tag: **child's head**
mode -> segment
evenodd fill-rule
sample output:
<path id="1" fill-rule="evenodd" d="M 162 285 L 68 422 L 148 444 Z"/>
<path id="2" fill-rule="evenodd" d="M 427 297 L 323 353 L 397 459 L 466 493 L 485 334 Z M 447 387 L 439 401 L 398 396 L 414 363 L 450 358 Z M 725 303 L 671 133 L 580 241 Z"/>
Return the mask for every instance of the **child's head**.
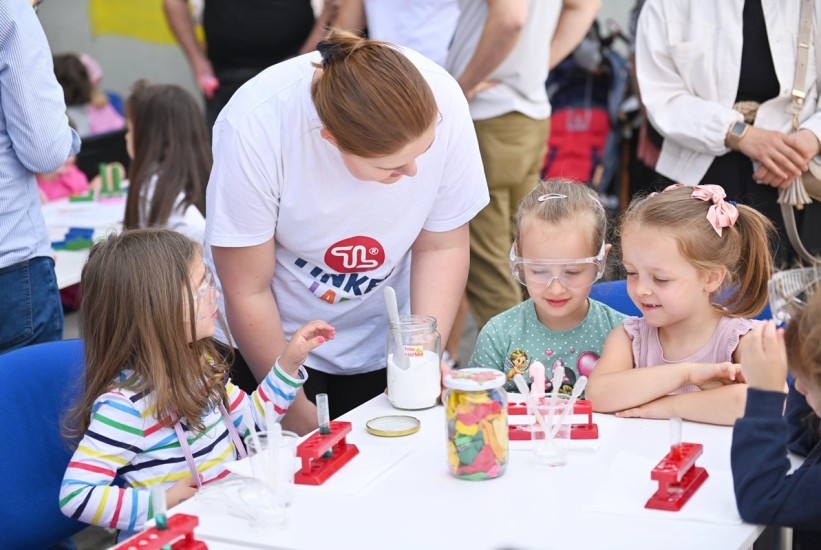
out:
<path id="1" fill-rule="evenodd" d="M 553 330 L 565 330 L 577 326 L 587 315 L 589 288 L 603 274 L 608 246 L 604 243 L 606 231 L 606 213 L 594 191 L 584 185 L 565 180 L 550 180 L 538 184 L 521 202 L 514 219 L 514 241 L 510 259 L 513 276 L 525 286 L 534 302 L 539 320 Z"/>
<path id="2" fill-rule="evenodd" d="M 813 409 L 817 415 L 821 416 L 821 292 L 816 292 L 804 307 L 791 314 L 791 318 L 785 330 L 785 342 L 787 350 L 789 367 L 795 378 L 796 389 L 806 397 L 808 403 Z"/>
<path id="3" fill-rule="evenodd" d="M 620 231 L 623 262 L 627 273 L 628 293 L 652 326 L 663 326 L 691 316 L 698 308 L 713 308 L 725 315 L 747 317 L 760 313 L 767 304 L 767 283 L 772 271 L 772 260 L 768 238 L 774 227 L 767 218 L 752 208 L 723 201 L 724 191 L 717 185 L 691 187 L 670 186 L 663 192 L 633 200 L 623 216 Z"/>
<path id="4" fill-rule="evenodd" d="M 63 89 L 65 102 L 67 106 L 74 106 L 85 105 L 89 103 L 91 99 L 92 84 L 85 66 L 82 62 L 79 57 L 73 54 L 58 55 L 53 57 L 54 72 L 58 82 Z"/>
<path id="5" fill-rule="evenodd" d="M 126 207 L 125 226 L 129 228 L 138 227 L 140 190 L 153 176 L 157 176 L 156 186 L 147 214 L 147 225 L 164 226 L 180 194 L 184 195 L 183 206 L 194 205 L 205 215 L 205 190 L 212 163 L 209 133 L 201 110 L 194 97 L 184 89 L 175 85 L 164 85 L 139 82 L 126 102 L 127 133 L 126 138 L 127 147 L 132 160 L 130 171 L 130 188 Z"/>
<path id="6" fill-rule="evenodd" d="M 133 370 L 136 391 L 153 391 L 156 398 L 158 419 L 174 414 L 197 425 L 201 415 L 220 399 L 224 399 L 224 380 L 228 368 L 221 362 L 210 337 L 213 333 L 217 309 L 217 294 L 204 266 L 200 245 L 176 232 L 159 229 L 141 229 L 114 235 L 93 246 L 82 272 L 80 326 L 85 345 L 86 365 L 85 389 L 74 420 L 81 434 L 88 425 L 90 407 L 94 399 L 112 387 L 122 369 Z"/>

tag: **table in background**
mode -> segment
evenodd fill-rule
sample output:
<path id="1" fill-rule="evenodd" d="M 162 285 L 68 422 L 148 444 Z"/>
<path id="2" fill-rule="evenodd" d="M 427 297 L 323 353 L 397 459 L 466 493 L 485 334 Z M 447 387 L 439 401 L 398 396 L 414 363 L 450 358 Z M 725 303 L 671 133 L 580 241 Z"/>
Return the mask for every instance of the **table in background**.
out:
<path id="1" fill-rule="evenodd" d="M 66 199 L 50 202 L 41 206 L 51 242 L 61 241 L 69 229 L 73 227 L 89 228 L 94 230 L 94 239 L 111 232 L 119 232 L 122 228 L 125 209 L 125 198 L 98 201 L 72 202 Z M 62 289 L 80 282 L 82 268 L 88 255 L 88 249 L 81 250 L 53 250 L 58 287 Z"/>
<path id="2" fill-rule="evenodd" d="M 244 520 L 226 514 L 214 500 L 190 499 L 171 511 L 199 515 L 200 523 L 195 535 L 215 550 L 235 550 L 239 548 L 381 548 L 401 549 L 442 548 L 499 549 L 503 548 L 668 549 L 748 549 L 763 528 L 747 524 L 730 525 L 682 519 L 671 512 L 670 518 L 648 517 L 641 508 L 632 516 L 588 511 L 592 496 L 612 476 L 611 464 L 625 453 L 642 456 L 655 465 L 669 449 L 669 422 L 618 418 L 608 415 L 594 415 L 603 439 L 598 450 L 570 450 L 566 467 L 552 468 L 535 465 L 532 451 L 512 450 L 506 473 L 498 479 L 481 481 L 457 480 L 447 472 L 445 415 L 442 407 L 408 413 L 422 420 L 419 433 L 400 438 L 380 438 L 366 433 L 365 422 L 378 416 L 404 413 L 391 407 L 385 395 L 377 397 L 340 418 L 354 424 L 348 441 L 359 445 L 362 455 L 377 447 L 408 453 L 357 496 L 344 496 L 316 487 L 297 487 L 286 526 L 259 531 L 250 530 Z M 731 428 L 684 422 L 684 440 L 704 444 L 704 453 L 697 463 L 713 473 L 730 472 Z M 735 504 L 731 493 L 721 499 Z M 650 469 L 642 474 L 649 481 Z M 335 475 L 345 475 L 345 468 Z"/>

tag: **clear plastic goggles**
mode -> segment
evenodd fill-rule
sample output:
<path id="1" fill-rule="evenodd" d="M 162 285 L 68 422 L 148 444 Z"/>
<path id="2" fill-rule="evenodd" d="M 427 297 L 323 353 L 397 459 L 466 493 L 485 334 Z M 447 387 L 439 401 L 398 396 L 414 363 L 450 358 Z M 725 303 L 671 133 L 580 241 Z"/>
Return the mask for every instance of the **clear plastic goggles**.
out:
<path id="1" fill-rule="evenodd" d="M 590 286 L 602 277 L 605 267 L 605 245 L 603 241 L 598 256 L 578 259 L 567 259 L 533 260 L 515 256 L 516 245 L 515 241 L 510 252 L 509 260 L 511 271 L 515 279 L 524 286 L 549 288 L 556 279 L 564 288 L 584 288 Z"/>
<path id="2" fill-rule="evenodd" d="M 213 315 L 215 309 L 215 305 L 217 301 L 217 291 L 216 282 L 209 266 L 205 263 L 204 276 L 203 281 L 196 293 L 195 297 L 197 322 Z M 204 307 L 208 308 L 211 311 L 200 311 Z M 205 306 L 202 305 L 205 299 Z"/>
<path id="3" fill-rule="evenodd" d="M 821 284 L 821 270 L 818 266 L 781 271 L 772 276 L 768 284 L 769 300 L 772 317 L 778 324 L 787 323 L 795 313 L 804 308 Z"/>

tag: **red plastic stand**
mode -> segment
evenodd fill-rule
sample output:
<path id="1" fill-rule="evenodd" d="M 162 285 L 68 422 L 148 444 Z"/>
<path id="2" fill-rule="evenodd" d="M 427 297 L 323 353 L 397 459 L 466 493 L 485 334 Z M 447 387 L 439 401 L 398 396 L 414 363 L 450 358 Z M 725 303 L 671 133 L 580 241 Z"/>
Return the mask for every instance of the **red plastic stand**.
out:
<path id="1" fill-rule="evenodd" d="M 656 492 L 646 503 L 646 508 L 678 512 L 709 476 L 705 469 L 695 465 L 696 459 L 703 453 L 703 445 L 694 443 L 682 443 L 672 448 L 670 452 L 654 467 L 651 473 L 651 479 L 658 481 L 660 487 Z"/>
<path id="2" fill-rule="evenodd" d="M 345 437 L 352 429 L 350 422 L 332 421 L 330 425 L 330 433 L 325 435 L 316 432 L 297 447 L 297 456 L 302 459 L 302 467 L 295 475 L 294 480 L 295 484 L 312 485 L 320 485 L 346 464 L 359 453 L 358 449 L 355 445 L 347 443 Z M 328 458 L 322 457 L 328 449 L 332 450 L 332 456 Z"/>
<path id="3" fill-rule="evenodd" d="M 193 529 L 200 523 L 196 516 L 184 514 L 177 514 L 167 518 L 168 528 L 160 531 L 156 526 L 146 530 L 114 547 L 114 550 L 159 550 L 170 543 L 173 550 L 207 550 L 207 546 L 204 542 L 194 539 Z"/>
<path id="4" fill-rule="evenodd" d="M 569 439 L 574 440 L 581 440 L 598 439 L 598 428 L 592 419 L 593 411 L 591 402 L 586 400 L 577 400 L 574 406 L 573 415 L 587 415 L 587 423 L 576 423 L 570 425 Z M 529 440 L 532 438 L 530 425 L 515 425 L 511 424 L 509 427 L 509 440 Z M 509 415 L 527 415 L 527 408 L 524 403 L 518 404 L 509 404 L 508 411 Z M 558 438 L 567 438 L 567 429 L 560 429 L 557 435 Z"/>

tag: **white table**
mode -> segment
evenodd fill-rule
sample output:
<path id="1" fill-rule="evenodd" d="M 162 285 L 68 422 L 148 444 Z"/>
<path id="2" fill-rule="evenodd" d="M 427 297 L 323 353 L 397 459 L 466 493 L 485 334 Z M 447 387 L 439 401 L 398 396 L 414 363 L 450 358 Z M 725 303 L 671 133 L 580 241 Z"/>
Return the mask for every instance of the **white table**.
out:
<path id="1" fill-rule="evenodd" d="M 445 548 L 496 549 L 502 548 L 669 549 L 747 549 L 761 532 L 761 527 L 745 524 L 721 524 L 681 519 L 672 512 L 654 512 L 658 517 L 649 517 L 640 506 L 634 514 L 620 515 L 587 511 L 593 495 L 607 481 L 614 458 L 625 452 L 645 457 L 655 465 L 669 449 L 669 424 L 665 421 L 619 419 L 609 415 L 594 415 L 601 434 L 601 446 L 595 450 L 571 450 L 565 467 L 547 468 L 534 463 L 532 451 L 512 449 L 506 473 L 496 480 L 466 481 L 454 478 L 447 471 L 444 410 L 441 406 L 411 413 L 422 421 L 419 433 L 401 438 L 379 438 L 366 433 L 365 421 L 380 415 L 404 414 L 392 408 L 384 396 L 379 396 L 339 419 L 354 423 L 348 441 L 360 446 L 361 455 L 352 460 L 357 461 L 376 448 L 408 453 L 401 460 L 379 476 L 359 496 L 336 494 L 322 487 L 297 487 L 285 527 L 251 530 L 245 521 L 227 514 L 224 504 L 195 497 L 173 509 L 172 513 L 192 513 L 201 519 L 195 535 L 216 550 L 236 550 L 242 548 L 318 548 L 397 549 Z M 705 451 L 697 463 L 715 474 L 728 473 L 731 429 L 684 422 L 683 440 L 702 443 Z M 732 490 L 720 500 L 733 503 Z M 640 476 L 649 481 L 649 469 Z M 643 502 L 651 493 L 639 495 Z M 336 476 L 346 475 L 344 467 Z"/>
<path id="2" fill-rule="evenodd" d="M 57 200 L 41 206 L 51 242 L 61 241 L 70 227 L 94 228 L 94 239 L 111 232 L 118 232 L 122 229 L 125 207 L 125 198 L 115 200 L 105 201 L 71 202 L 67 199 Z M 59 289 L 79 283 L 83 266 L 88 255 L 88 249 L 74 251 L 66 250 L 54 250 L 55 269 Z"/>

